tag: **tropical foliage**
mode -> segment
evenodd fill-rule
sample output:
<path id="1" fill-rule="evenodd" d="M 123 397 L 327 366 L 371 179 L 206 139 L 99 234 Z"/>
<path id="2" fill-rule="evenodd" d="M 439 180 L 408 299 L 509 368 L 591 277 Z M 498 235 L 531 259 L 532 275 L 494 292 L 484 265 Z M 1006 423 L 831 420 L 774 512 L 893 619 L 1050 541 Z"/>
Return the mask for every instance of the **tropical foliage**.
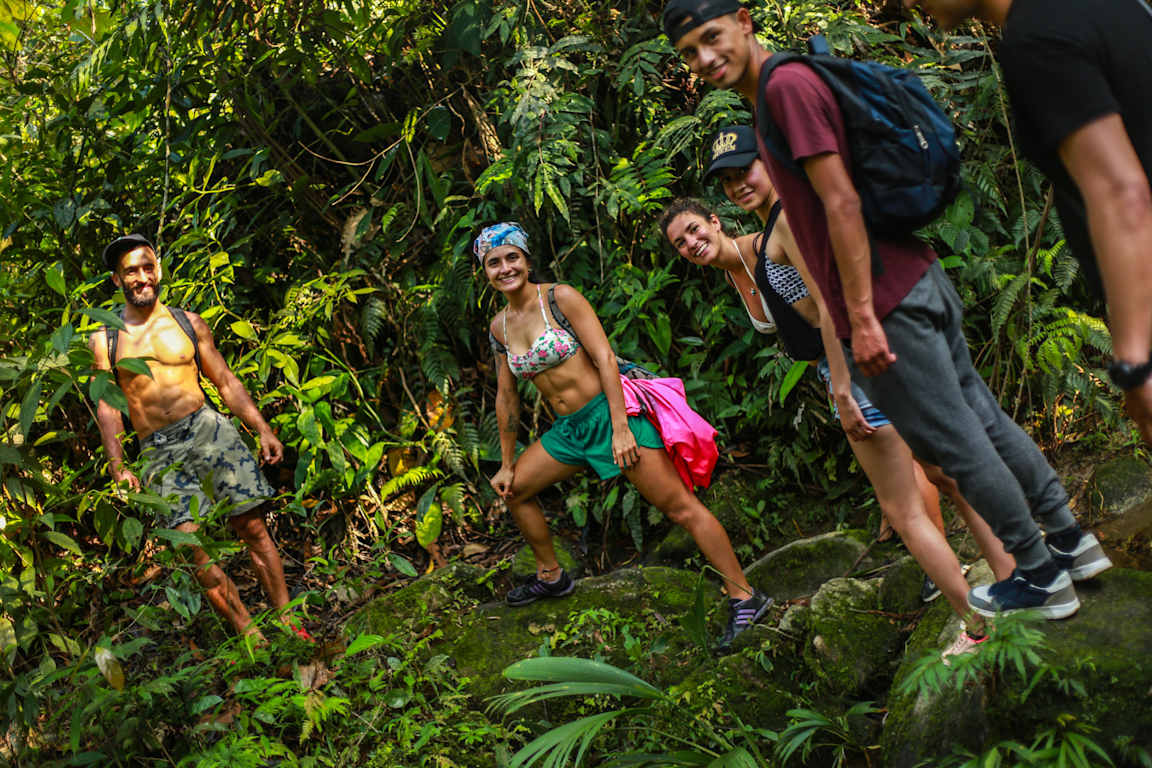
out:
<path id="1" fill-rule="evenodd" d="M 150 525 L 158 498 L 110 487 L 93 418 L 94 402 L 126 405 L 113 376 L 95 370 L 86 337 L 101 324 L 117 324 L 117 302 L 98 254 L 115 235 L 137 230 L 156 241 L 166 273 L 165 302 L 199 312 L 289 449 L 289 467 L 273 479 L 283 495 L 277 535 L 290 543 L 290 571 L 311 578 L 301 609 L 342 599 L 339 614 L 366 592 L 509 536 L 485 479 L 497 454 L 492 366 L 484 328 L 499 302 L 477 276 L 468 244 L 482 223 L 516 217 L 530 229 L 540 269 L 586 292 L 622 355 L 684 378 L 693 403 L 720 428 L 727 461 L 751 464 L 782 509 L 796 496 L 819 494 L 832 502 L 828 519 L 805 520 L 813 527 L 842 521 L 866 495 L 813 377 L 788 392 L 789 362 L 750 330 L 725 286 L 673 259 L 652 224 L 663 202 L 680 193 L 716 194 L 700 186 L 702 145 L 714 128 L 750 118 L 744 105 L 689 78 L 658 29 L 656 1 L 539 3 L 532 0 L 145 3 L 128 0 L 0 1 L 0 656 L 3 723 L 16 757 L 98 763 L 117 755 L 161 755 L 171 762 L 250 765 L 296 753 L 322 755 L 309 764 L 351 764 L 367 752 L 355 735 L 334 734 L 330 723 L 353 709 L 391 740 L 396 755 L 430 754 L 485 737 L 486 724 L 443 725 L 461 690 L 450 672 L 397 647 L 380 673 L 359 672 L 351 659 L 334 676 L 273 683 L 251 671 L 252 653 L 235 644 L 202 658 L 221 639 L 187 569 L 166 547 L 182 541 Z M 1109 343 L 1096 305 L 1082 292 L 1040 177 L 1016 158 L 989 42 L 978 29 L 946 41 L 918 20 L 878 13 L 870 2 L 771 1 L 752 9 L 768 43 L 796 47 L 810 32 L 825 30 L 837 51 L 916 66 L 962 128 L 969 189 L 931 232 L 967 301 L 975 358 L 1010 410 L 1051 444 L 1116 422 L 1097 370 Z M 591 516 L 643 540 L 648 510 L 631 495 L 583 481 L 572 490 L 579 525 Z M 206 745 L 222 681 L 252 706 L 241 735 Z M 525 439 L 547 427 L 547 410 L 526 391 Z M 383 707 L 358 700 L 363 681 L 387 696 Z M 205 534 L 200 541 L 223 557 L 236 547 Z M 281 663 L 299 661 L 291 644 L 270 653 Z M 144 578 L 154 561 L 166 566 L 160 579 Z M 723 207 L 733 229 L 751 226 Z"/>

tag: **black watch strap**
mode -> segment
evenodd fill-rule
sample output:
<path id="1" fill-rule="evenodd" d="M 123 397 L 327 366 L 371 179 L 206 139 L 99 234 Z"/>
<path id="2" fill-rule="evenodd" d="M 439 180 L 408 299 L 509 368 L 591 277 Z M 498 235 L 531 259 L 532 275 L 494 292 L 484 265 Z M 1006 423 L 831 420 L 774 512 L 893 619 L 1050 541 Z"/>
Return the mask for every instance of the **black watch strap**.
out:
<path id="1" fill-rule="evenodd" d="M 1152 360 L 1141 364 L 1134 364 L 1119 360 L 1115 360 L 1109 365 L 1108 372 L 1113 382 L 1121 389 L 1127 391 L 1140 386 L 1152 376 Z"/>

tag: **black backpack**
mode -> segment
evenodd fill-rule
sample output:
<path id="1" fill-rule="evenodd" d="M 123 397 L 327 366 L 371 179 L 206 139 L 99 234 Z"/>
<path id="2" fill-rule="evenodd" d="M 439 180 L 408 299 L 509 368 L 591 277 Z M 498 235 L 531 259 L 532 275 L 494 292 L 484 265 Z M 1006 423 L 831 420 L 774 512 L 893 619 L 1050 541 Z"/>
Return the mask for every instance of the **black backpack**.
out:
<path id="1" fill-rule="evenodd" d="M 763 263 L 768 259 L 767 246 L 769 238 L 782 209 L 782 203 L 778 200 L 772 208 L 759 242 L 754 277 L 758 290 L 768 306 L 777 328 L 777 335 L 785 351 L 792 359 L 808 361 L 819 360 L 824 354 L 824 346 L 819 329 L 815 328 L 782 297 L 769 282 Z"/>
<path id="2" fill-rule="evenodd" d="M 764 91 L 775 68 L 799 60 L 814 71 L 830 88 L 843 114 L 851 162 L 850 173 L 860 197 L 863 215 L 871 235 L 901 238 L 934 221 L 956 197 L 961 185 L 961 163 L 952 122 L 935 102 L 916 74 L 874 62 L 860 62 L 831 55 L 823 36 L 818 35 L 809 40 L 810 55 L 774 53 L 761 69 L 756 110 L 756 128 L 766 147 L 780 163 L 803 176 L 803 169 L 795 162 L 784 135 L 772 119 Z"/>
<path id="3" fill-rule="evenodd" d="M 620 375 L 632 379 L 656 379 L 660 376 L 638 364 L 616 355 L 617 364 Z M 579 338 L 575 330 L 560 308 L 555 298 L 555 284 L 549 288 L 547 295 L 550 311 L 557 324 L 574 338 Z M 502 343 L 490 332 L 489 339 L 494 354 L 501 355 L 507 355 L 507 346 Z"/>
<path id="4" fill-rule="evenodd" d="M 198 373 L 202 372 L 197 334 L 185 311 L 179 308 L 169 306 L 168 310 L 177 324 L 193 343 L 194 353 L 194 360 Z M 116 364 L 116 356 L 118 347 L 119 329 L 109 326 L 104 326 L 108 358 L 112 373 L 119 386 L 119 376 Z M 129 418 L 126 413 L 120 412 L 125 433 L 131 437 L 132 446 L 139 447 Z M 215 409 L 214 405 L 201 385 L 201 389 L 204 394 L 205 403 Z M 120 315 L 123 320 L 123 310 Z"/>

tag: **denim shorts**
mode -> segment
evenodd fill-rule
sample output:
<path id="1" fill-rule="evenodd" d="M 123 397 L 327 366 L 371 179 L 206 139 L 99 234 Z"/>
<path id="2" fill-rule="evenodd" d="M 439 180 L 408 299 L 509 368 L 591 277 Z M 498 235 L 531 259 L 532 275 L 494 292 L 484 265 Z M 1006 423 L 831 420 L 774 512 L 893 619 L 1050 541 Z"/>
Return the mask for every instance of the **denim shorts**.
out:
<path id="1" fill-rule="evenodd" d="M 877 408 L 871 402 L 863 391 L 852 381 L 851 386 L 851 393 L 868 425 L 872 427 L 877 428 L 891 424 L 888 418 Z M 817 370 L 820 377 L 824 383 L 829 396 L 833 416 L 838 419 L 839 413 L 831 389 L 831 380 L 830 369 L 826 357 L 822 357 L 818 363 Z"/>
<path id="2" fill-rule="evenodd" d="M 160 523 L 170 528 L 208 515 L 213 500 L 230 504 L 229 516 L 236 516 L 252 510 L 274 496 L 275 492 L 262 473 L 254 457 L 229 419 L 206 405 L 193 413 L 154 432 L 141 441 L 141 454 L 146 464 L 142 479 L 145 488 L 168 501 L 172 512 Z"/>
<path id="3" fill-rule="evenodd" d="M 550 428 L 540 439 L 541 445 L 550 456 L 561 463 L 592 468 L 602 480 L 618 476 L 622 472 L 613 459 L 612 446 L 613 430 L 610 410 L 606 395 L 600 393 L 574 413 L 558 417 Z M 663 438 L 657 428 L 645 416 L 628 416 L 629 426 L 639 446 L 650 448 L 664 448 Z"/>

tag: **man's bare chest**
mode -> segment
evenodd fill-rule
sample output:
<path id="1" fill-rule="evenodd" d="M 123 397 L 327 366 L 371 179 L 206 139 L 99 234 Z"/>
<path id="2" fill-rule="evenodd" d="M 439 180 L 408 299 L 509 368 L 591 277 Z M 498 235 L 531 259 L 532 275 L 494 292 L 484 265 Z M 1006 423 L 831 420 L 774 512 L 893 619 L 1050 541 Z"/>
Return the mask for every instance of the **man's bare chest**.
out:
<path id="1" fill-rule="evenodd" d="M 146 357 L 153 358 L 149 365 L 155 370 L 155 366 L 186 366 L 194 360 L 194 346 L 187 334 L 170 318 L 159 318 L 139 328 L 130 327 L 120 331 L 117 354 L 118 359 L 129 357 Z"/>

